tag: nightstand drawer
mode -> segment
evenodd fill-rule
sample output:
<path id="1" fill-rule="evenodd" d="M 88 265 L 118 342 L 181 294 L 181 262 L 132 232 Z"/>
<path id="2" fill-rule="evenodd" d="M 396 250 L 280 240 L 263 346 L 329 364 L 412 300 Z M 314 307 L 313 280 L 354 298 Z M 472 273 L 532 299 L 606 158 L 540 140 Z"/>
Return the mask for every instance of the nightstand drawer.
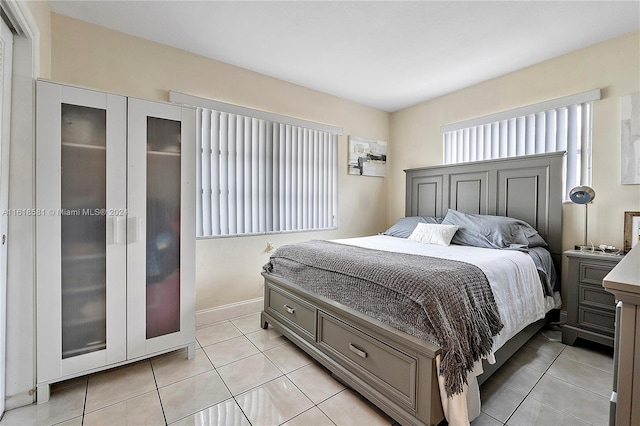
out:
<path id="1" fill-rule="evenodd" d="M 417 363 L 416 359 L 374 338 L 363 332 L 320 310 L 319 314 L 318 341 L 323 350 L 329 353 L 333 358 L 349 368 L 375 388 L 384 389 L 384 393 L 391 394 L 400 402 L 411 408 L 415 408 L 416 400 L 416 385 Z"/>
<path id="2" fill-rule="evenodd" d="M 580 306 L 578 314 L 578 325 L 583 328 L 592 330 L 608 336 L 613 337 L 615 330 L 615 310 L 611 312 L 605 312 L 597 309 L 593 309 L 581 306 Z"/>
<path id="3" fill-rule="evenodd" d="M 581 282 L 599 285 L 601 286 L 604 278 L 611 270 L 613 266 L 586 262 L 580 262 L 580 282 Z"/>
<path id="4" fill-rule="evenodd" d="M 570 250 L 564 252 L 568 259 L 568 276 L 566 304 L 567 313 L 566 322 L 562 332 L 563 338 L 563 343 L 573 345 L 577 338 L 582 338 L 606 345 L 613 346 L 613 341 L 615 317 L 615 297 L 604 289 L 602 285 L 604 279 L 624 256 L 620 256 Z"/>
<path id="5" fill-rule="evenodd" d="M 579 301 L 580 305 L 585 305 L 600 308 L 611 312 L 615 312 L 615 297 L 610 293 L 606 291 L 601 287 L 586 285 L 581 285 L 579 290 Z"/>
<path id="6" fill-rule="evenodd" d="M 266 308 L 267 311 L 275 316 L 280 318 L 307 334 L 311 339 L 315 340 L 316 330 L 316 308 L 304 301 L 289 293 L 274 289 L 270 285 L 268 288 L 268 305 Z"/>

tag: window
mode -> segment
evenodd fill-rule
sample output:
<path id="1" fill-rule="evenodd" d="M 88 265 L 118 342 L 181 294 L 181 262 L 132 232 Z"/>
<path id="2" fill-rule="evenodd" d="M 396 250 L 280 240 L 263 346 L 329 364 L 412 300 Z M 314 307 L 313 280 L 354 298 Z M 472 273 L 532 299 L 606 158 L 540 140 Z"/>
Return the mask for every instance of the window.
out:
<path id="1" fill-rule="evenodd" d="M 591 101 L 600 99 L 600 89 L 570 96 L 445 126 L 441 128 L 444 143 L 443 160 L 444 164 L 458 163 L 561 151 L 566 151 L 565 184 L 564 198 L 569 201 L 568 192 L 577 185 L 591 185 Z"/>
<path id="2" fill-rule="evenodd" d="M 334 127 L 180 94 L 171 91 L 170 99 L 175 102 L 201 105 L 206 102 L 215 108 L 198 107 L 197 122 L 199 152 L 197 168 L 199 195 L 197 199 L 197 237 L 228 236 L 329 229 L 337 228 L 338 165 L 337 144 L 341 129 Z"/>

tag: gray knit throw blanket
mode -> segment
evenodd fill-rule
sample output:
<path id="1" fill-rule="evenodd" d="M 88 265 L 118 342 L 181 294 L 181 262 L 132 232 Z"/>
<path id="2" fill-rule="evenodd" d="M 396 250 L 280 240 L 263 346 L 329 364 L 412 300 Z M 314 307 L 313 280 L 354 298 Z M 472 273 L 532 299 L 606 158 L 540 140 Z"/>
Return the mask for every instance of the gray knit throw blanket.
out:
<path id="1" fill-rule="evenodd" d="M 263 269 L 267 272 L 284 278 L 303 288 L 347 306 L 402 331 L 435 344 L 442 349 L 440 373 L 444 378 L 446 393 L 450 396 L 461 392 L 474 363 L 491 352 L 493 338 L 503 327 L 491 289 L 484 273 L 476 266 L 463 262 L 424 256 L 374 250 L 325 241 L 314 240 L 282 246 L 275 251 Z"/>

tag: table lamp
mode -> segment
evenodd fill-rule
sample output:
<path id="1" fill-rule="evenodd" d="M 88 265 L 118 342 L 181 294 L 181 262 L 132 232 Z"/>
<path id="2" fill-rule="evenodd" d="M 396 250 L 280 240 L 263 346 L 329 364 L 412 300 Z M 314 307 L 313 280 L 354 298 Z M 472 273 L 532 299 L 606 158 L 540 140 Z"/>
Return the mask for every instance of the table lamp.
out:
<path id="1" fill-rule="evenodd" d="M 585 215 L 584 246 L 586 246 L 588 242 L 587 238 L 588 220 L 588 204 L 594 200 L 595 196 L 595 191 L 591 187 L 587 186 L 577 186 L 570 190 L 569 197 L 571 201 L 577 204 L 585 204 Z"/>

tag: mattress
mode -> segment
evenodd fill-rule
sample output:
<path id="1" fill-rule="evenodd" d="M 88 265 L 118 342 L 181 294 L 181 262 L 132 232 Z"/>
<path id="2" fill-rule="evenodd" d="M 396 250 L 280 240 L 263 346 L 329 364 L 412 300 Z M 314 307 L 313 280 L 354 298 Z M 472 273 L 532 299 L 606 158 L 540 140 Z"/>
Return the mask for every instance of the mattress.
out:
<path id="1" fill-rule="evenodd" d="M 376 235 L 364 237 L 332 240 L 337 243 L 378 250 L 436 257 L 466 262 L 477 266 L 484 272 L 492 290 L 504 327 L 498 335 L 494 337 L 493 353 L 507 341 L 528 325 L 545 317 L 546 313 L 558 305 L 560 296 L 545 296 L 536 264 L 528 253 L 517 250 L 503 250 L 455 245 L 444 246 L 420 243 L 412 240 L 384 235 Z"/>

